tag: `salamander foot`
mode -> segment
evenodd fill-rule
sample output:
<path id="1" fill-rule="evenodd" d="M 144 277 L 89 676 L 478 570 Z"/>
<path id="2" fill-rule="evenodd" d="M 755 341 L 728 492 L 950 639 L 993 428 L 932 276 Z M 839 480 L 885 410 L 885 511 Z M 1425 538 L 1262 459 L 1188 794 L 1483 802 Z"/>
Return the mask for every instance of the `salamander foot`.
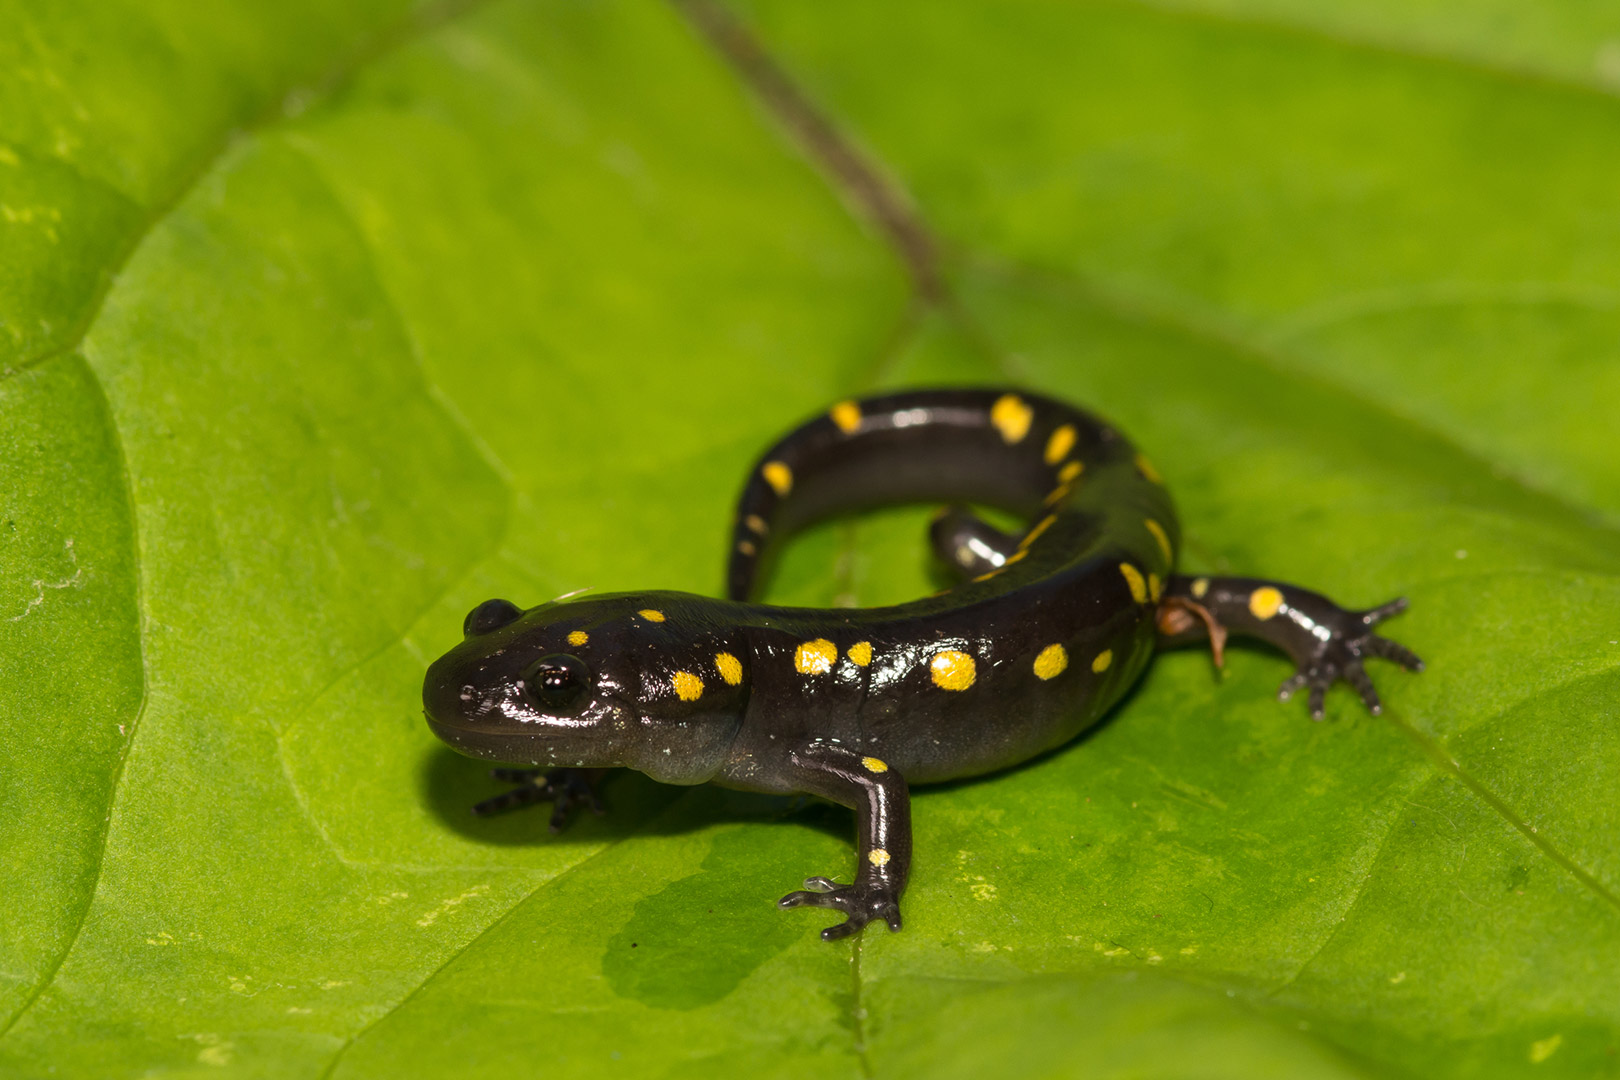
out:
<path id="1" fill-rule="evenodd" d="M 1318 638 L 1314 648 L 1302 655 L 1296 653 L 1297 672 L 1279 686 L 1278 699 L 1287 701 L 1300 688 L 1309 687 L 1308 708 L 1313 719 L 1322 719 L 1325 693 L 1340 678 L 1357 691 L 1374 716 L 1382 712 L 1381 700 L 1363 666 L 1363 659 L 1370 656 L 1390 660 L 1411 671 L 1422 671 L 1425 665 L 1415 654 L 1400 644 L 1373 633 L 1371 628 L 1384 619 L 1405 610 L 1407 606 L 1406 598 L 1398 598 L 1376 608 L 1359 612 L 1345 610 L 1313 596 L 1330 610 L 1314 605 L 1310 613 L 1315 626 L 1329 632 L 1325 641 Z"/>
<path id="2" fill-rule="evenodd" d="M 882 919 L 893 932 L 902 928 L 897 895 L 890 887 L 879 883 L 858 883 L 854 885 L 839 885 L 827 877 L 811 877 L 804 882 L 805 889 L 788 894 L 777 901 L 780 908 L 807 906 L 835 909 L 846 914 L 847 921 L 821 930 L 821 938 L 826 941 L 835 941 L 858 932 L 870 921 Z"/>
<path id="3" fill-rule="evenodd" d="M 595 784 L 607 770 L 578 768 L 532 769 L 495 768 L 490 771 L 492 779 L 522 785 L 513 789 L 480 802 L 472 807 L 472 814 L 485 817 L 541 802 L 552 802 L 553 808 L 549 823 L 550 831 L 557 833 L 566 825 L 575 807 L 583 803 L 596 815 L 603 815 L 605 809 L 595 789 Z"/>

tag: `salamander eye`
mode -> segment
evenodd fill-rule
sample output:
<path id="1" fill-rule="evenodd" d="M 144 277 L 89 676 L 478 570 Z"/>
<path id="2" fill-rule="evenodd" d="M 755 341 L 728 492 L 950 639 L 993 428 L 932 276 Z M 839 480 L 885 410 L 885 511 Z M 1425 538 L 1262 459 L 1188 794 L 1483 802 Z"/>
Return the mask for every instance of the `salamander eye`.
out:
<path id="1" fill-rule="evenodd" d="M 521 610 L 511 602 L 503 599 L 490 599 L 480 604 L 469 612 L 464 621 L 464 634 L 469 637 L 488 633 L 516 621 L 521 615 Z"/>
<path id="2" fill-rule="evenodd" d="M 523 677 L 525 694 L 547 714 L 563 716 L 584 703 L 589 685 L 589 670 L 579 658 L 566 654 L 553 654 L 542 657 L 529 667 Z"/>

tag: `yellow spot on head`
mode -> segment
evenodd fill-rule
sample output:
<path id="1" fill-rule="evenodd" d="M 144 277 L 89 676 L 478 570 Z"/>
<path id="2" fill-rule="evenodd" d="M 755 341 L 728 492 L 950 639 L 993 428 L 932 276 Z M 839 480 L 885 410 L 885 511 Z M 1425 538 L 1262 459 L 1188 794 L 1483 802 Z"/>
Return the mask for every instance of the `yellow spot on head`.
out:
<path id="1" fill-rule="evenodd" d="M 587 632 L 580 630 L 573 630 L 567 636 L 568 645 L 577 647 L 586 644 L 589 638 Z"/>
<path id="2" fill-rule="evenodd" d="M 1133 599 L 1139 604 L 1147 601 L 1147 591 L 1146 584 L 1140 572 L 1131 563 L 1121 563 L 1119 568 L 1128 586 Z"/>
<path id="3" fill-rule="evenodd" d="M 655 609 L 642 609 L 638 613 L 642 618 L 648 621 L 658 623 L 664 622 L 666 617 L 662 612 Z"/>
<path id="4" fill-rule="evenodd" d="M 1167 534 L 1161 525 L 1153 519 L 1145 519 L 1144 524 L 1147 529 L 1154 537 L 1161 549 L 1167 564 L 1173 562 L 1173 550 Z"/>
<path id="5" fill-rule="evenodd" d="M 1030 529 L 1019 543 L 1019 549 L 1026 549 L 1036 541 L 1056 520 L 1056 515 L 1048 515 Z"/>
<path id="6" fill-rule="evenodd" d="M 852 434 L 858 429 L 861 419 L 861 411 L 855 402 L 847 400 L 834 405 L 829 414 L 833 422 L 846 434 Z"/>
<path id="7" fill-rule="evenodd" d="M 749 529 L 762 536 L 768 532 L 768 524 L 763 518 L 756 514 L 749 514 L 745 519 L 745 523 Z"/>
<path id="8" fill-rule="evenodd" d="M 692 673 L 684 671 L 676 671 L 672 677 L 672 683 L 679 699 L 683 701 L 694 701 L 701 697 L 704 687 L 702 679 Z"/>
<path id="9" fill-rule="evenodd" d="M 1192 594 L 1195 598 L 1200 599 L 1206 595 L 1209 587 L 1209 579 L 1204 577 L 1198 577 L 1193 583 L 1191 587 Z"/>
<path id="10" fill-rule="evenodd" d="M 1059 470 L 1058 479 L 1065 484 L 1070 484 L 1079 477 L 1083 470 L 1083 464 L 1077 461 L 1070 461 Z"/>
<path id="11" fill-rule="evenodd" d="M 739 541 L 738 550 L 745 555 L 751 557 L 757 553 L 757 546 L 751 541 L 747 540 Z"/>
<path id="12" fill-rule="evenodd" d="M 866 667 L 872 660 L 872 648 L 869 642 L 861 641 L 850 646 L 847 652 L 848 658 L 859 667 Z"/>
<path id="13" fill-rule="evenodd" d="M 1135 464 L 1142 475 L 1152 483 L 1162 483 L 1162 478 L 1145 455 L 1138 453 L 1135 459 Z"/>
<path id="14" fill-rule="evenodd" d="M 1103 650 L 1094 659 L 1091 666 L 1094 673 L 1100 674 L 1108 669 L 1111 664 L 1112 658 L 1112 654 L 1111 650 Z"/>
<path id="15" fill-rule="evenodd" d="M 727 652 L 721 652 L 715 655 L 716 667 L 724 682 L 735 687 L 742 681 L 742 667 L 737 657 Z"/>
<path id="16" fill-rule="evenodd" d="M 976 667 L 974 659 L 966 653 L 955 650 L 944 650 L 931 657 L 930 666 L 933 682 L 943 689 L 954 691 L 964 691 L 972 686 L 976 677 Z"/>
<path id="17" fill-rule="evenodd" d="M 1068 655 L 1062 644 L 1052 644 L 1043 649 L 1034 661 L 1033 671 L 1041 680 L 1050 680 L 1065 670 L 1068 664 Z"/>
<path id="18" fill-rule="evenodd" d="M 1155 604 L 1159 601 L 1162 589 L 1162 583 L 1157 573 L 1150 572 L 1148 576 L 1148 589 L 1150 598 Z"/>
<path id="19" fill-rule="evenodd" d="M 1076 438 L 1075 428 L 1071 425 L 1066 424 L 1056 429 L 1049 438 L 1044 454 L 1044 460 L 1049 465 L 1055 465 L 1067 455 L 1074 445 Z"/>
<path id="20" fill-rule="evenodd" d="M 837 647 L 827 639 L 816 639 L 799 645 L 795 653 L 795 667 L 801 674 L 812 675 L 825 673 L 830 670 L 837 657 Z"/>
<path id="21" fill-rule="evenodd" d="M 867 756 L 862 759 L 863 766 L 870 772 L 876 774 L 880 774 L 888 771 L 888 765 L 880 759 L 871 756 Z"/>
<path id="22" fill-rule="evenodd" d="M 779 461 L 772 461 L 767 463 L 761 468 L 762 475 L 779 496 L 785 497 L 791 490 L 793 482 L 792 470 L 785 464 Z"/>
<path id="23" fill-rule="evenodd" d="M 1284 604 L 1283 596 L 1279 590 L 1270 586 L 1263 586 L 1251 592 L 1248 605 L 1251 614 L 1263 621 L 1272 618 Z"/>
<path id="24" fill-rule="evenodd" d="M 998 399 L 993 405 L 990 411 L 990 422 L 999 430 L 1004 441 L 1010 444 L 1017 444 L 1027 435 L 1033 416 L 1033 409 L 1015 394 L 1007 394 Z"/>
<path id="25" fill-rule="evenodd" d="M 875 848 L 868 853 L 868 861 L 875 867 L 882 867 L 888 864 L 891 857 L 885 849 Z"/>

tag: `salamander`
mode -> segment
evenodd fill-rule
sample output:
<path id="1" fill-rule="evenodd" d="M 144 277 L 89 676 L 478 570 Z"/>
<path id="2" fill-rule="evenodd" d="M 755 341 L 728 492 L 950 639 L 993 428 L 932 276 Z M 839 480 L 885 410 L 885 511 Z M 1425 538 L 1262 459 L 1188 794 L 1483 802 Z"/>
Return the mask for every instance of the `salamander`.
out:
<path id="1" fill-rule="evenodd" d="M 854 810 L 859 853 L 852 884 L 814 876 L 778 904 L 836 909 L 846 920 L 821 931 L 827 941 L 847 936 L 876 919 L 896 931 L 912 854 L 909 787 L 997 772 L 1060 746 L 1097 722 L 1140 676 L 1158 647 L 1207 641 L 1218 663 L 1227 633 L 1250 635 L 1283 649 L 1298 667 L 1278 697 L 1307 689 L 1309 714 L 1321 719 L 1326 689 L 1342 678 L 1375 714 L 1382 706 L 1362 662 L 1376 656 L 1421 671 L 1419 657 L 1372 628 L 1407 605 L 1401 598 L 1368 610 L 1343 609 L 1320 594 L 1274 580 L 1175 574 L 1181 527 L 1160 476 L 1124 435 L 1101 419 L 1057 400 L 1014 389 L 935 389 L 841 401 L 782 438 L 761 457 L 746 479 L 730 534 L 726 600 L 664 590 L 566 597 L 524 610 L 502 598 L 481 603 L 465 617 L 463 640 L 427 669 L 424 687 L 425 714 L 434 734 L 465 755 L 530 766 L 495 771 L 520 786 L 475 808 L 484 813 L 550 800 L 555 829 L 581 801 L 600 810 L 592 785 L 606 768 L 627 767 L 669 784 L 713 783 L 748 791 L 816 795 Z M 929 528 L 932 545 L 960 582 L 933 597 L 872 609 L 811 609 L 751 603 L 768 549 L 807 522 L 882 504 L 918 501 L 946 503 Z M 1027 524 L 1011 534 L 989 524 L 970 505 L 998 506 Z"/>

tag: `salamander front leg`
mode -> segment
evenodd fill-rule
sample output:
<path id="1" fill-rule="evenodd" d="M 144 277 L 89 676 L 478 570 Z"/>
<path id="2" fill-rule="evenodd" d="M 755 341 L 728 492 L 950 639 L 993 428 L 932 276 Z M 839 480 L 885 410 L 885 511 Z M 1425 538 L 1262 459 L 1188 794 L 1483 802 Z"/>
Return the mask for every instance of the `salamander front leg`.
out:
<path id="1" fill-rule="evenodd" d="M 551 802 L 553 807 L 548 827 L 553 833 L 560 832 L 567 823 L 574 807 L 583 803 L 599 816 L 605 811 L 594 786 L 608 770 L 579 768 L 525 769 L 497 768 L 490 771 L 491 777 L 499 781 L 515 783 L 520 786 L 475 804 L 472 808 L 473 815 L 485 817 L 541 802 Z"/>
<path id="2" fill-rule="evenodd" d="M 824 929 L 820 936 L 829 942 L 854 934 L 875 918 L 884 920 L 892 932 L 901 928 L 898 900 L 908 878 L 911 849 L 909 796 L 906 783 L 898 772 L 876 757 L 865 756 L 838 745 L 816 742 L 789 754 L 798 788 L 856 810 L 859 860 L 854 885 L 840 885 L 825 876 L 806 879 L 804 890 L 788 894 L 778 902 L 781 907 L 813 906 L 837 909 L 847 915 L 847 921 Z"/>
<path id="3" fill-rule="evenodd" d="M 1381 713 L 1381 701 L 1362 663 L 1366 657 L 1381 657 L 1413 671 L 1423 671 L 1423 662 L 1408 649 L 1373 632 L 1373 626 L 1408 607 L 1403 597 L 1366 611 L 1345 610 L 1320 594 L 1287 584 L 1251 578 L 1173 576 L 1157 611 L 1161 644 L 1174 645 L 1209 639 L 1219 665 L 1226 631 L 1265 639 L 1288 653 L 1299 670 L 1279 687 L 1279 699 L 1286 700 L 1301 688 L 1309 688 L 1309 712 L 1314 719 L 1322 718 L 1326 690 L 1341 678 L 1353 687 L 1373 714 Z"/>

